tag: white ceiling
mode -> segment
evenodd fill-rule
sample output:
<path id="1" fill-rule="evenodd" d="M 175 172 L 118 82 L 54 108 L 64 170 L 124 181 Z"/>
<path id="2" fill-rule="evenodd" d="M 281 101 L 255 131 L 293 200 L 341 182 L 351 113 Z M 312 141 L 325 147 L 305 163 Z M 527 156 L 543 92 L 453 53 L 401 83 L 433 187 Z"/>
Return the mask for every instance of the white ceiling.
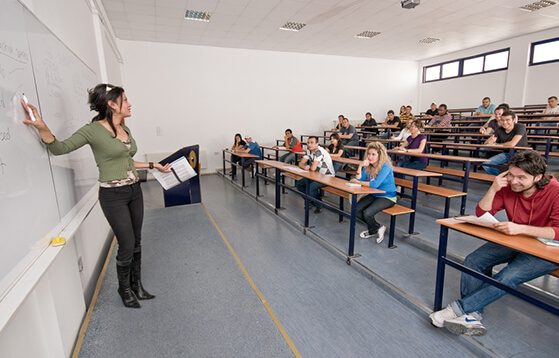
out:
<path id="1" fill-rule="evenodd" d="M 419 60 L 475 46 L 559 26 L 559 4 L 531 13 L 518 8 L 537 0 L 421 0 L 421 5 L 411 10 L 401 9 L 399 0 L 102 0 L 112 26 L 117 37 L 126 40 L 179 43 L 211 46 L 336 55 L 412 60 Z M 209 23 L 184 20 L 186 9 L 209 12 L 212 17 Z M 287 21 L 307 23 L 300 32 L 278 30 Z M 358 39 L 353 36 L 364 31 L 378 31 L 383 33 L 371 39 Z M 418 41 L 426 37 L 433 37 L 442 39 L 434 44 L 419 44 Z"/>

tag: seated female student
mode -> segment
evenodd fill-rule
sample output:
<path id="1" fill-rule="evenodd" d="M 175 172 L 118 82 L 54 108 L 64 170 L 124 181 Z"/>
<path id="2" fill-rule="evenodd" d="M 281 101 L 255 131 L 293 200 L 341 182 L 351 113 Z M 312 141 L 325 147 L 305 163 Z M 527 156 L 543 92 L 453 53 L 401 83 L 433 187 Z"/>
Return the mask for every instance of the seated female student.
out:
<path id="1" fill-rule="evenodd" d="M 393 171 L 391 163 L 385 147 L 381 142 L 371 142 L 367 147 L 367 152 L 366 159 L 359 166 L 357 172 L 357 177 L 350 181 L 368 187 L 383 190 L 385 193 L 377 194 L 370 194 L 365 196 L 358 201 L 356 209 L 357 217 L 363 220 L 367 225 L 367 230 L 360 233 L 360 237 L 364 239 L 375 238 L 377 243 L 383 242 L 386 227 L 378 223 L 375 219 L 375 215 L 379 212 L 395 205 L 396 201 L 396 189 Z"/>
<path id="2" fill-rule="evenodd" d="M 246 146 L 246 142 L 242 139 L 241 133 L 237 133 L 234 138 L 234 142 L 231 148 L 232 153 L 239 152 L 247 147 Z M 232 154 L 231 157 L 231 175 L 234 180 L 236 176 L 236 169 L 237 169 L 235 164 L 239 164 L 241 162 L 241 158 L 239 156 Z"/>
<path id="3" fill-rule="evenodd" d="M 410 128 L 411 126 L 414 122 L 412 121 L 408 121 L 405 128 L 402 129 L 398 134 L 398 135 L 392 137 L 389 139 L 394 139 L 402 141 L 406 141 L 407 139 L 411 134 Z"/>
<path id="4" fill-rule="evenodd" d="M 331 144 L 327 148 L 331 158 L 332 158 L 334 170 L 337 172 L 340 170 L 343 165 L 343 163 L 336 161 L 336 158 L 340 158 L 344 156 L 344 147 L 338 133 L 332 133 L 330 136 L 330 140 Z"/>
<path id="5" fill-rule="evenodd" d="M 411 134 L 402 145 L 395 149 L 405 152 L 416 153 L 424 153 L 426 148 L 427 137 L 421 133 L 423 126 L 423 122 L 420 120 L 412 120 L 409 129 Z M 428 165 L 428 158 L 420 157 L 406 156 L 405 159 L 398 162 L 398 166 L 408 168 L 422 170 Z"/>

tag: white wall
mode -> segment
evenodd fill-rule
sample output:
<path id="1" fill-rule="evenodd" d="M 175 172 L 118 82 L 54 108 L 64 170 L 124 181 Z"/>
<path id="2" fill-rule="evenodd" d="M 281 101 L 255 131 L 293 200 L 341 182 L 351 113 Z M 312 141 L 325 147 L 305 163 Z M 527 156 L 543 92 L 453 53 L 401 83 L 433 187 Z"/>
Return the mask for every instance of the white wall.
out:
<path id="1" fill-rule="evenodd" d="M 88 201 L 89 208 L 85 219 L 76 220 L 79 226 L 74 234 L 67 237 L 67 244 L 61 248 L 48 248 L 28 270 L 0 302 L 0 357 L 61 357 L 70 355 L 92 294 L 112 237 L 109 226 L 96 200 L 96 189 L 82 199 Z M 108 73 L 108 78 L 117 83 L 121 81 L 120 67 L 114 51 L 100 51 L 95 43 L 107 43 L 107 39 L 100 39 L 93 26 L 94 17 L 86 0 L 22 0 L 22 2 L 82 60 L 98 74 L 98 81 L 101 80 L 100 72 Z M 108 66 L 101 71 L 100 62 Z M 84 92 L 84 106 L 88 96 Z M 83 267 L 80 269 L 77 261 L 81 261 Z"/>
<path id="2" fill-rule="evenodd" d="M 202 150 L 207 150 L 210 172 L 221 166 L 221 149 L 230 146 L 235 132 L 249 133 L 261 144 L 275 144 L 275 139 L 282 138 L 285 128 L 292 128 L 295 134 L 321 134 L 321 129 L 332 128 L 332 122 L 341 112 L 354 121 L 363 120 L 365 112 L 370 111 L 378 119 L 383 119 L 388 109 L 397 109 L 403 103 L 417 104 L 417 63 L 413 62 L 289 53 L 130 41 L 119 41 L 119 46 L 124 58 L 124 85 L 132 105 L 133 117 L 128 122 L 139 145 L 139 154 L 164 151 L 169 152 L 190 144 L 200 144 Z M 156 127 L 161 128 L 161 136 L 156 136 Z"/>
<path id="3" fill-rule="evenodd" d="M 430 102 L 445 103 L 451 108 L 477 107 L 485 96 L 491 97 L 493 103 L 506 102 L 513 106 L 522 106 L 526 104 L 537 104 L 546 103 L 547 98 L 552 95 L 559 95 L 559 85 L 556 79 L 559 68 L 559 63 L 546 64 L 535 66 L 528 66 L 531 42 L 559 37 L 559 27 L 552 29 L 530 34 L 469 49 L 425 60 L 420 61 L 420 70 L 425 66 L 484 53 L 510 47 L 509 66 L 508 70 L 439 81 L 428 83 L 422 83 L 421 72 L 418 79 L 419 83 L 419 101 L 422 112 L 429 108 Z"/>

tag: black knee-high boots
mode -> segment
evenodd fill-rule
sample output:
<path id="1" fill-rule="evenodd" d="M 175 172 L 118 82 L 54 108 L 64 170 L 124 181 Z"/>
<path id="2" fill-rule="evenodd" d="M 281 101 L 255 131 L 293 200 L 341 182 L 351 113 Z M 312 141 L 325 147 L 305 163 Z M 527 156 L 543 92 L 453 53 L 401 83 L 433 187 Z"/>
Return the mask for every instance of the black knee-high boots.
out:
<path id="1" fill-rule="evenodd" d="M 131 274 L 131 268 L 132 264 L 124 265 L 119 265 L 117 262 L 117 275 L 119 287 L 118 288 L 118 292 L 122 299 L 123 303 L 126 307 L 133 308 L 140 308 L 141 306 L 134 292 L 132 291 L 130 282 Z"/>
<path id="2" fill-rule="evenodd" d="M 155 298 L 155 296 L 146 291 L 143 287 L 141 280 L 141 251 L 133 253 L 133 260 L 131 265 L 130 285 L 132 290 L 136 296 L 140 300 L 147 300 Z"/>

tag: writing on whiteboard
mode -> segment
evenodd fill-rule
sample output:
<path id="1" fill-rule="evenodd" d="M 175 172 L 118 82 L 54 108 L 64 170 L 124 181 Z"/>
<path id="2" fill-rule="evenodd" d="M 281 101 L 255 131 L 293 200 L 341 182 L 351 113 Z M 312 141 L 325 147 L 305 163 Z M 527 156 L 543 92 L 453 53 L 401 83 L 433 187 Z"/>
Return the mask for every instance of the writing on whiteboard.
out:
<path id="1" fill-rule="evenodd" d="M 18 62 L 23 63 L 27 63 L 29 60 L 29 56 L 27 52 L 11 46 L 3 41 L 0 41 L 0 54 L 2 54 Z"/>

